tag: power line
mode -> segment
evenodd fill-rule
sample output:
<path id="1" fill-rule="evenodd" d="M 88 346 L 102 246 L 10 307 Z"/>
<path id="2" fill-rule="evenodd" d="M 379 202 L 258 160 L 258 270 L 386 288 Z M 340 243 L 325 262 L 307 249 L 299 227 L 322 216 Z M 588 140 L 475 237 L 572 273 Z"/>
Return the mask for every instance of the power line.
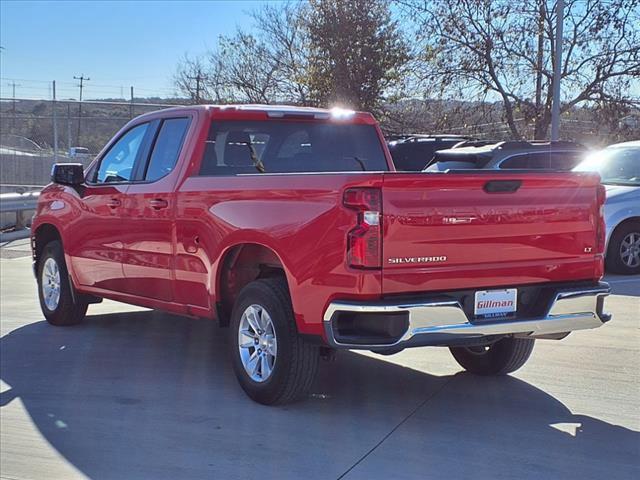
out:
<path id="1" fill-rule="evenodd" d="M 20 84 L 16 84 L 14 80 L 13 82 L 9 83 L 8 85 L 12 87 L 12 112 L 13 116 L 12 123 L 12 129 L 15 129 L 16 107 L 16 86 L 20 86 Z"/>
<path id="2" fill-rule="evenodd" d="M 79 85 L 79 101 L 82 102 L 83 88 L 83 83 L 84 81 L 88 81 L 91 79 L 88 77 L 84 77 L 83 73 L 80 77 L 74 76 L 73 78 L 80 81 Z"/>
<path id="3" fill-rule="evenodd" d="M 2 86 L 15 82 L 21 91 L 39 92 L 43 98 L 50 98 L 51 81 L 42 80 L 1 76 Z M 91 96 L 95 98 L 97 93 L 101 96 L 106 96 L 123 98 L 123 85 L 94 84 L 92 80 L 91 85 Z M 166 97 L 176 97 L 176 89 L 169 87 L 146 88 L 136 86 L 136 92 L 145 92 L 147 96 Z M 73 96 L 77 98 L 77 96 L 70 93 L 73 91 L 78 92 L 79 84 L 76 82 L 56 81 L 56 85 L 59 98 Z M 204 86 L 201 82 L 200 91 L 200 98 L 204 95 Z M 83 101 L 88 96 L 83 88 Z M 35 93 L 30 96 L 37 96 Z M 79 76 L 75 78 L 79 81 Z M 4 90 L 0 87 L 0 91 Z"/>
<path id="4" fill-rule="evenodd" d="M 195 77 L 189 76 L 186 77 L 190 80 L 195 80 L 196 82 L 196 87 L 195 100 L 196 104 L 199 104 L 201 100 L 200 94 L 201 88 L 201 82 L 205 80 L 207 80 L 207 75 L 202 75 L 199 71 Z"/>

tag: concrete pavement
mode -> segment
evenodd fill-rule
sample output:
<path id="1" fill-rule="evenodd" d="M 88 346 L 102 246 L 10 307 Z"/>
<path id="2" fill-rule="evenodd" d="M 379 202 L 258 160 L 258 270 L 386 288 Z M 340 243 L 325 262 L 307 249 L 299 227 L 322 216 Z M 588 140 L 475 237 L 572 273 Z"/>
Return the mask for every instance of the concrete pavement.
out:
<path id="1" fill-rule="evenodd" d="M 615 314 L 611 323 L 595 331 L 576 332 L 563 341 L 539 341 L 528 364 L 509 378 L 481 378 L 463 373 L 445 348 L 412 349 L 390 357 L 342 352 L 333 363 L 322 363 L 319 378 L 308 401 L 284 407 L 264 407 L 251 402 L 237 385 L 228 360 L 226 333 L 212 322 L 191 320 L 107 301 L 90 307 L 88 319 L 80 326 L 57 329 L 45 323 L 39 309 L 30 264 L 25 243 L 15 244 L 1 258 L 0 422 L 0 477 L 8 479 L 70 479 L 255 478 L 314 479 L 535 478 L 625 479 L 640 478 L 640 278 L 613 277 L 615 295 L 608 300 L 607 308 Z"/>

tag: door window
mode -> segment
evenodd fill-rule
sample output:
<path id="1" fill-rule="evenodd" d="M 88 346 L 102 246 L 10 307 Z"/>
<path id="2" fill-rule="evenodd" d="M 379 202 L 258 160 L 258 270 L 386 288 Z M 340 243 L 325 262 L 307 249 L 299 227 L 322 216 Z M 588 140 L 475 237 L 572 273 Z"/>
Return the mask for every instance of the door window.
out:
<path id="1" fill-rule="evenodd" d="M 175 118 L 164 120 L 157 137 L 144 178 L 148 181 L 154 181 L 163 177 L 172 171 L 177 162 L 189 124 L 189 118 Z"/>
<path id="2" fill-rule="evenodd" d="M 132 180 L 134 165 L 149 125 L 147 122 L 134 127 L 123 135 L 109 150 L 104 156 L 100 162 L 94 181 L 98 183 L 124 182 Z"/>
<path id="3" fill-rule="evenodd" d="M 538 152 L 534 153 L 529 153 L 529 159 L 528 164 L 529 162 L 528 169 L 548 169 L 553 168 L 551 162 L 550 153 L 546 152 Z"/>
<path id="4" fill-rule="evenodd" d="M 550 155 L 550 162 L 551 168 L 558 170 L 570 170 L 579 164 L 582 159 L 584 152 L 576 151 L 574 152 L 568 151 L 564 152 L 552 152 Z"/>

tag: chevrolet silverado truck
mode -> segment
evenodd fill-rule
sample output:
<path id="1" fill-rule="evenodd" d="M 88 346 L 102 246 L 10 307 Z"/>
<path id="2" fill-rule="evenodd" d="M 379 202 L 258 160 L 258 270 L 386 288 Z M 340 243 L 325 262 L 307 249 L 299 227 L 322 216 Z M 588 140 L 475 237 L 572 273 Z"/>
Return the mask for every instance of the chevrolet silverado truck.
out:
<path id="1" fill-rule="evenodd" d="M 509 374 L 525 364 L 537 339 L 561 339 L 571 331 L 599 327 L 611 318 L 602 308 L 610 287 L 602 282 L 605 235 L 603 216 L 604 189 L 595 173 L 529 171 L 396 172 L 379 127 L 371 114 L 340 110 L 248 105 L 169 108 L 135 118 L 116 134 L 84 172 L 80 164 L 55 164 L 51 183 L 41 192 L 32 228 L 32 249 L 40 303 L 45 318 L 55 326 L 81 323 L 89 305 L 105 298 L 197 318 L 212 319 L 229 328 L 233 367 L 242 388 L 256 402 L 279 405 L 300 398 L 311 388 L 320 358 L 338 349 L 363 349 L 389 355 L 411 346 L 447 346 L 463 369 L 482 375 Z"/>

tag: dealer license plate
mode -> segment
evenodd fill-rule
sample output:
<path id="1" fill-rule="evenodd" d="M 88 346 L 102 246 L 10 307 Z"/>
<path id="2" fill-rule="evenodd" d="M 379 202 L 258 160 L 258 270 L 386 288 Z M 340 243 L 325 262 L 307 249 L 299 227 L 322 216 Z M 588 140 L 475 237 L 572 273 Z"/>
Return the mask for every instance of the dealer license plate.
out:
<path id="1" fill-rule="evenodd" d="M 516 311 L 517 305 L 517 289 L 503 289 L 501 290 L 492 290 L 478 291 L 475 293 L 474 314 L 480 317 L 498 317 L 505 316 Z"/>

